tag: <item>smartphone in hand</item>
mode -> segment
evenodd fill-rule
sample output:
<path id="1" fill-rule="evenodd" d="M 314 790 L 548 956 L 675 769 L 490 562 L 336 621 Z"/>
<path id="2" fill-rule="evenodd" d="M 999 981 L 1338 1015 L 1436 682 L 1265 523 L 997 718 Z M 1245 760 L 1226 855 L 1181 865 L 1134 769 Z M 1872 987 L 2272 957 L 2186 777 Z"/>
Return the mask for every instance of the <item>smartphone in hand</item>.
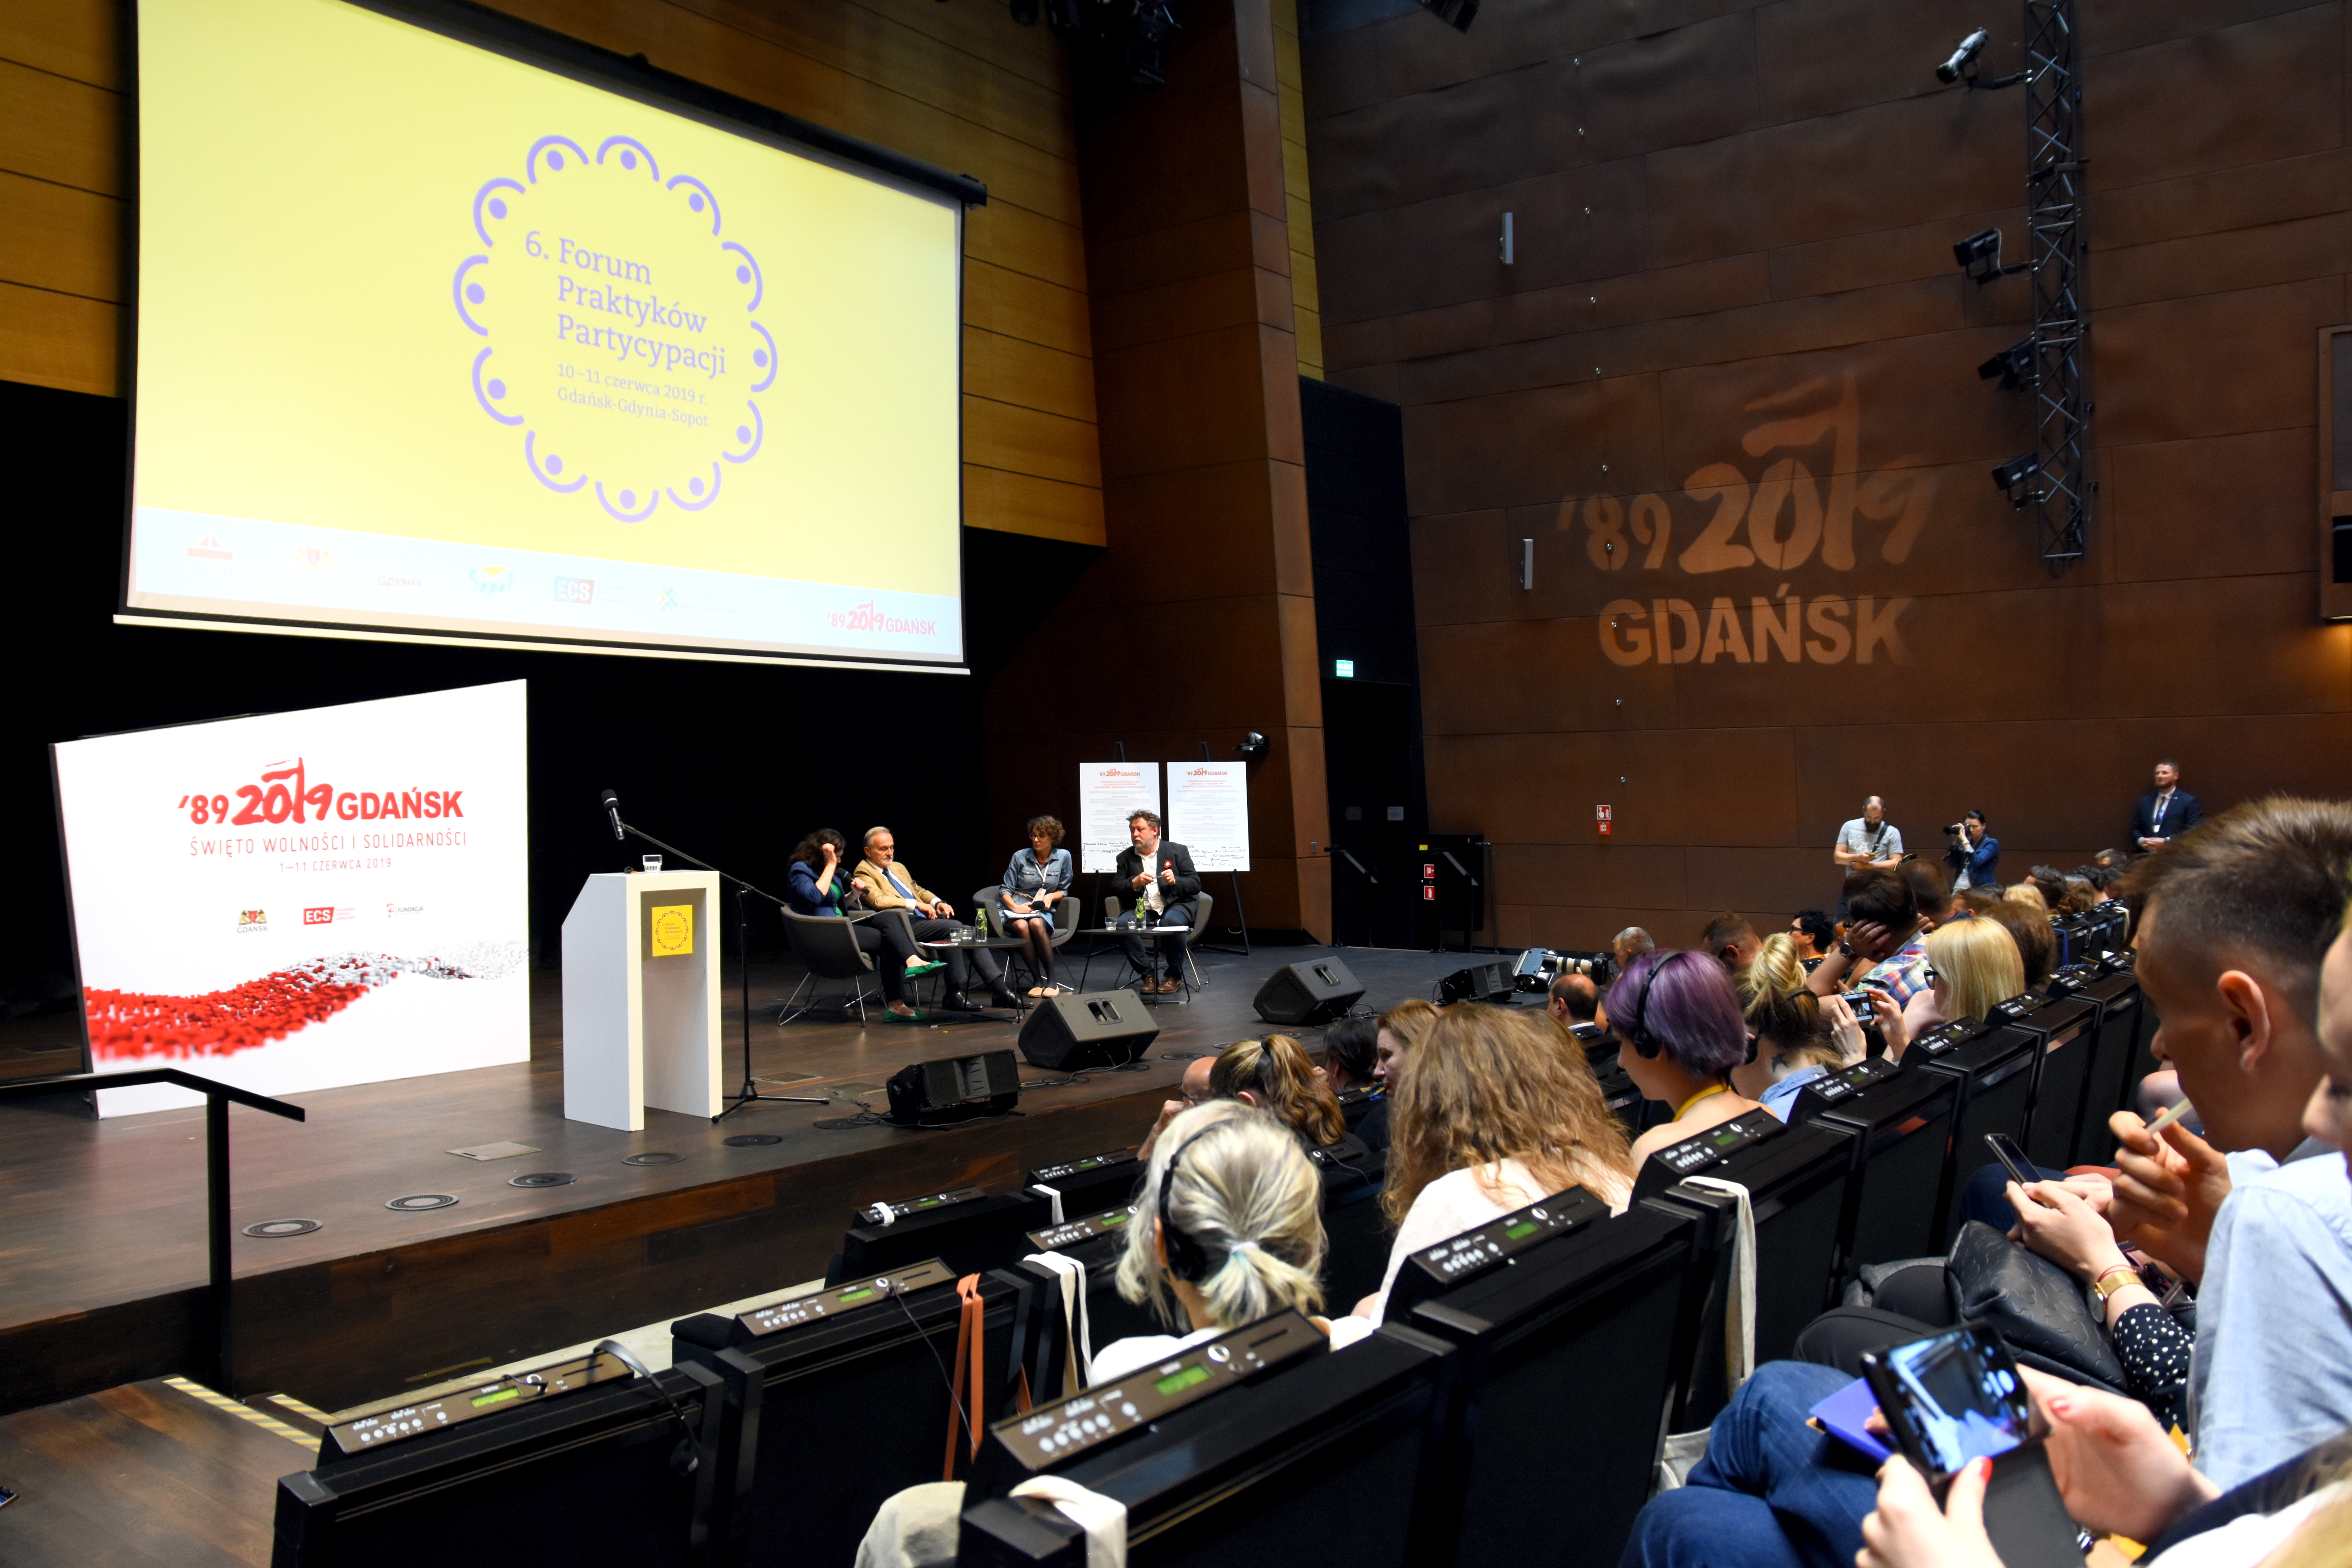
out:
<path id="1" fill-rule="evenodd" d="M 1995 1132 L 1985 1134 L 1985 1142 L 2013 1181 L 2021 1185 L 2030 1185 L 2043 1179 L 2014 1140 L 2006 1134 Z"/>

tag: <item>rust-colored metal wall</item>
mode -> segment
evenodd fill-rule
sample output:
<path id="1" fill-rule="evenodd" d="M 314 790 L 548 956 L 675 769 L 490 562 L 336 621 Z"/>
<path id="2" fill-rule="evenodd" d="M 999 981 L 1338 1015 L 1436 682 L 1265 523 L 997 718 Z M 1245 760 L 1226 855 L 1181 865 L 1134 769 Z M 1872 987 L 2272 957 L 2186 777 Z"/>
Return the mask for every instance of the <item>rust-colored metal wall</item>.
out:
<path id="1" fill-rule="evenodd" d="M 2084 0 L 2081 16 L 2089 168 L 2095 512 L 2088 559 L 2054 582 L 1988 470 L 2034 444 L 2027 405 L 1975 372 L 2027 331 L 2027 281 L 1965 282 L 1949 245 L 1994 224 L 2022 258 L 2023 106 L 2018 94 L 1940 88 L 1931 68 L 1972 26 L 1993 26 L 1988 75 L 2014 68 L 2016 9 L 1937 0 L 1515 0 L 1487 5 L 1465 37 L 1416 12 L 1318 36 L 1310 5 L 1303 49 L 1328 375 L 1404 406 L 1433 831 L 1481 829 L 1496 840 L 1500 942 L 1591 946 L 1630 921 L 1682 942 L 1722 908 L 1761 916 L 1835 900 L 1830 842 L 1868 793 L 1883 794 L 1913 849 L 1941 852 L 1940 826 L 1976 805 L 1990 813 L 2009 875 L 2116 844 L 2154 759 L 2174 754 L 2210 808 L 2275 788 L 2342 794 L 2352 752 L 2352 630 L 2318 621 L 2312 562 L 2315 328 L 2352 317 L 2352 153 L 2346 151 L 2347 6 L 2243 0 Z M 1535 539 L 1535 588 L 1516 581 L 1521 539 Z M 1516 264 L 1497 255 L 1504 211 L 1516 213 Z"/>

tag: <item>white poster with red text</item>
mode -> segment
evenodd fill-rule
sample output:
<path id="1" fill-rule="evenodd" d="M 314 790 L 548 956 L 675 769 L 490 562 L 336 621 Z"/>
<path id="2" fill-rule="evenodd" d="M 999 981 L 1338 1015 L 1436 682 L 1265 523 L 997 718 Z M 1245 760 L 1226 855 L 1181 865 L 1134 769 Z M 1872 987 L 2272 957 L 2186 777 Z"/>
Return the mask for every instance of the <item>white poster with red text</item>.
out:
<path id="1" fill-rule="evenodd" d="M 79 973 L 94 1067 L 101 1073 L 169 1065 L 271 1096 L 529 1060 L 526 683 L 514 682 L 62 742 L 53 748 Z M 201 1097 L 166 1084 L 101 1091 L 101 1116 L 198 1104 Z"/>

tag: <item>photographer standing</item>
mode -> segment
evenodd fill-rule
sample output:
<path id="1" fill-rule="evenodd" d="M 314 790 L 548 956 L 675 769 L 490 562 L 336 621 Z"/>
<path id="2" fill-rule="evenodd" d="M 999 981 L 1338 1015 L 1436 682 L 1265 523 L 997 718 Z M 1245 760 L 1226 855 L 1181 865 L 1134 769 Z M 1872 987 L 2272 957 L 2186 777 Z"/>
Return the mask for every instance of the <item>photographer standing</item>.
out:
<path id="1" fill-rule="evenodd" d="M 1945 827 L 1949 844 L 1943 858 L 1954 872 L 1954 890 L 1972 889 L 1990 894 L 1999 895 L 1998 867 L 2000 847 L 1999 840 L 1988 836 L 1986 816 L 1981 809 L 1970 809 L 1961 821 Z"/>

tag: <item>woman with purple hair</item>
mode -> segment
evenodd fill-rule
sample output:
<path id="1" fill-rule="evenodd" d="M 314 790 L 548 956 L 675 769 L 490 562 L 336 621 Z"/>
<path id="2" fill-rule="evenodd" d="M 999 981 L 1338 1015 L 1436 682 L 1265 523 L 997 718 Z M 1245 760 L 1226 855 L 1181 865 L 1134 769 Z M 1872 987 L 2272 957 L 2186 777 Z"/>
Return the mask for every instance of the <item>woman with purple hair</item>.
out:
<path id="1" fill-rule="evenodd" d="M 1755 1049 L 1728 973 L 1709 952 L 1661 949 L 1636 956 L 1609 990 L 1599 1020 L 1620 1040 L 1619 1063 L 1647 1099 L 1674 1107 L 1673 1120 L 1642 1133 L 1631 1149 L 1636 1170 L 1651 1152 L 1760 1107 L 1731 1088 L 1730 1070 L 1751 1058 Z"/>

